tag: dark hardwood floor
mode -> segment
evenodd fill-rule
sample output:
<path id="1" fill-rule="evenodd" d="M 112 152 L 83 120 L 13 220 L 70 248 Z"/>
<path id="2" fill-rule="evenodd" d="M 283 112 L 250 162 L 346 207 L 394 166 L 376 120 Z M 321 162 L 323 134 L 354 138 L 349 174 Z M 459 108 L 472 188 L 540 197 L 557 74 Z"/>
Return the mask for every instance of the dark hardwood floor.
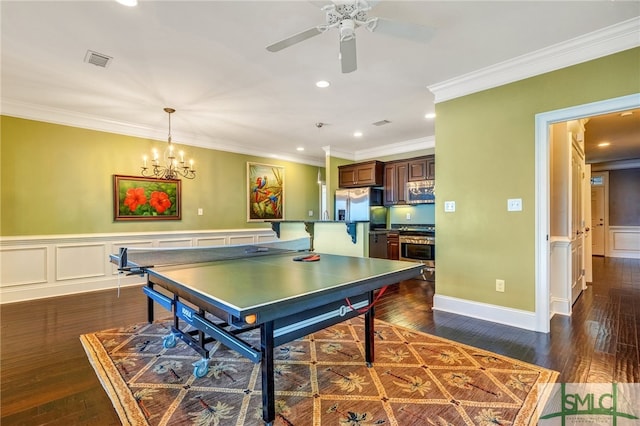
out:
<path id="1" fill-rule="evenodd" d="M 404 282 L 390 287 L 377 304 L 377 318 L 488 350 L 559 371 L 559 382 L 640 382 L 640 260 L 594 257 L 594 279 L 575 304 L 573 317 L 555 316 L 551 323 L 552 333 L 543 334 L 431 310 L 434 290 L 433 284 L 417 281 Z M 120 296 L 113 290 L 1 305 L 0 310 L 0 375 L 0 425 L 116 425 L 120 423 L 85 354 L 79 339 L 80 334 L 146 321 L 146 300 L 139 287 L 122 289 Z"/>

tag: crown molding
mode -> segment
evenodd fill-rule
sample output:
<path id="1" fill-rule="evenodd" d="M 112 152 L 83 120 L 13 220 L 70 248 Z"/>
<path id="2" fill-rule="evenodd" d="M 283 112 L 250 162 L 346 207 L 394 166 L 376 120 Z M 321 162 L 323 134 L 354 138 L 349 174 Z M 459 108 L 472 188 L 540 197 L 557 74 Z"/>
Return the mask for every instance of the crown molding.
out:
<path id="1" fill-rule="evenodd" d="M 116 121 L 93 115 L 67 111 L 62 109 L 54 108 L 14 101 L 10 99 L 2 99 L 0 112 L 2 115 L 92 130 L 166 142 L 166 129 L 158 129 L 127 122 Z M 271 158 L 316 166 L 324 166 L 323 162 L 315 158 L 263 151 L 258 151 L 254 148 L 223 143 L 191 133 L 182 131 L 172 131 L 172 141 L 178 144 L 228 152 Z"/>
<path id="2" fill-rule="evenodd" d="M 327 156 L 345 159 L 353 161 L 369 160 L 370 159 L 399 154 L 403 154 L 418 151 L 435 148 L 435 136 L 428 136 L 397 143 L 390 144 L 375 148 L 360 150 L 353 152 L 347 151 L 343 151 L 329 145 L 322 148 Z"/>
<path id="3" fill-rule="evenodd" d="M 158 140 L 166 139 L 166 132 L 162 135 L 159 129 L 155 129 L 137 124 L 107 119 L 103 117 L 75 112 L 62 109 L 49 107 L 37 104 L 26 103 L 5 98 L 2 98 L 1 111 L 2 115 L 10 116 L 23 119 L 32 120 L 61 125 L 137 137 Z"/>
<path id="4" fill-rule="evenodd" d="M 640 158 L 636 158 L 638 159 L 633 159 L 613 161 L 590 164 L 592 165 L 591 171 L 601 171 L 614 170 L 631 169 L 640 168 Z"/>
<path id="5" fill-rule="evenodd" d="M 435 136 L 427 136 L 398 143 L 390 144 L 375 148 L 360 150 L 355 153 L 355 160 L 357 161 L 401 154 L 435 148 Z"/>
<path id="6" fill-rule="evenodd" d="M 505 61 L 461 76 L 428 86 L 426 87 L 435 95 L 435 103 L 441 102 L 478 92 L 588 61 L 640 46 L 640 17 L 636 17 L 611 26 Z"/>
<path id="7" fill-rule="evenodd" d="M 333 157 L 356 161 L 355 154 L 354 152 L 340 150 L 333 146 L 328 145 L 321 148 L 325 151 L 325 157 Z"/>

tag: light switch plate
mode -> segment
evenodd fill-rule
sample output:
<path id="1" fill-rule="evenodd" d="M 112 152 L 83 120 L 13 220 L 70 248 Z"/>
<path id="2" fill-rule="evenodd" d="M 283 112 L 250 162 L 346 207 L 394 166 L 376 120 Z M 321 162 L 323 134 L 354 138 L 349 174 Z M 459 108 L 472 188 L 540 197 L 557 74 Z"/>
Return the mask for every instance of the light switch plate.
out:
<path id="1" fill-rule="evenodd" d="M 203 214 L 203 210 L 202 208 L 198 208 L 197 212 L 199 216 L 202 216 Z"/>
<path id="2" fill-rule="evenodd" d="M 507 208 L 508 206 L 508 211 L 522 211 L 522 199 L 518 198 L 519 199 L 508 199 L 508 203 Z"/>
<path id="3" fill-rule="evenodd" d="M 455 212 L 456 207 L 455 205 L 455 201 L 445 201 L 444 204 L 444 211 L 447 212 Z"/>

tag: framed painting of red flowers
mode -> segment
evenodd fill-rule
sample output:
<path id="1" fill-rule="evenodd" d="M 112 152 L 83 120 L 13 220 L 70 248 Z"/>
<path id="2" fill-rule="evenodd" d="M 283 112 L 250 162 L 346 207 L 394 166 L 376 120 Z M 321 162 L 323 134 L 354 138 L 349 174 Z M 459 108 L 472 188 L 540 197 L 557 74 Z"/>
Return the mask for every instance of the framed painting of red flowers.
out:
<path id="1" fill-rule="evenodd" d="M 158 179 L 142 177 L 114 175 L 114 220 L 118 221 L 127 220 L 181 220 L 181 180 Z"/>
<path id="2" fill-rule="evenodd" d="M 284 220 L 284 167 L 271 165 L 247 162 L 247 221 L 254 222 L 269 220 Z"/>

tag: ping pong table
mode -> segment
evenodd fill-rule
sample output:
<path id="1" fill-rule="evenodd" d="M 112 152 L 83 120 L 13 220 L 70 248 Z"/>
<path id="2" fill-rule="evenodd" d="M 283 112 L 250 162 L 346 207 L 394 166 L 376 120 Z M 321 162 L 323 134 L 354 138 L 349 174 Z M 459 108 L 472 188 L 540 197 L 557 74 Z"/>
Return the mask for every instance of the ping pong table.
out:
<path id="1" fill-rule="evenodd" d="M 374 360 L 374 292 L 392 284 L 421 275 L 423 265 L 418 263 L 372 258 L 363 258 L 310 252 L 310 239 L 271 242 L 260 244 L 170 249 L 149 249 L 121 248 L 119 253 L 110 255 L 111 262 L 116 264 L 121 273 L 147 275 L 147 284 L 143 289 L 148 298 L 148 321 L 153 322 L 155 302 L 172 313 L 173 323 L 170 334 L 163 338 L 164 348 L 175 347 L 179 338 L 201 355 L 202 359 L 193 364 L 195 377 L 203 377 L 208 373 L 209 354 L 207 344 L 216 340 L 256 363 L 261 363 L 263 419 L 267 425 L 272 425 L 275 417 L 274 348 L 283 344 L 365 313 L 365 360 L 369 367 Z M 255 347 L 242 339 L 242 333 L 260 328 L 260 347 Z"/>

